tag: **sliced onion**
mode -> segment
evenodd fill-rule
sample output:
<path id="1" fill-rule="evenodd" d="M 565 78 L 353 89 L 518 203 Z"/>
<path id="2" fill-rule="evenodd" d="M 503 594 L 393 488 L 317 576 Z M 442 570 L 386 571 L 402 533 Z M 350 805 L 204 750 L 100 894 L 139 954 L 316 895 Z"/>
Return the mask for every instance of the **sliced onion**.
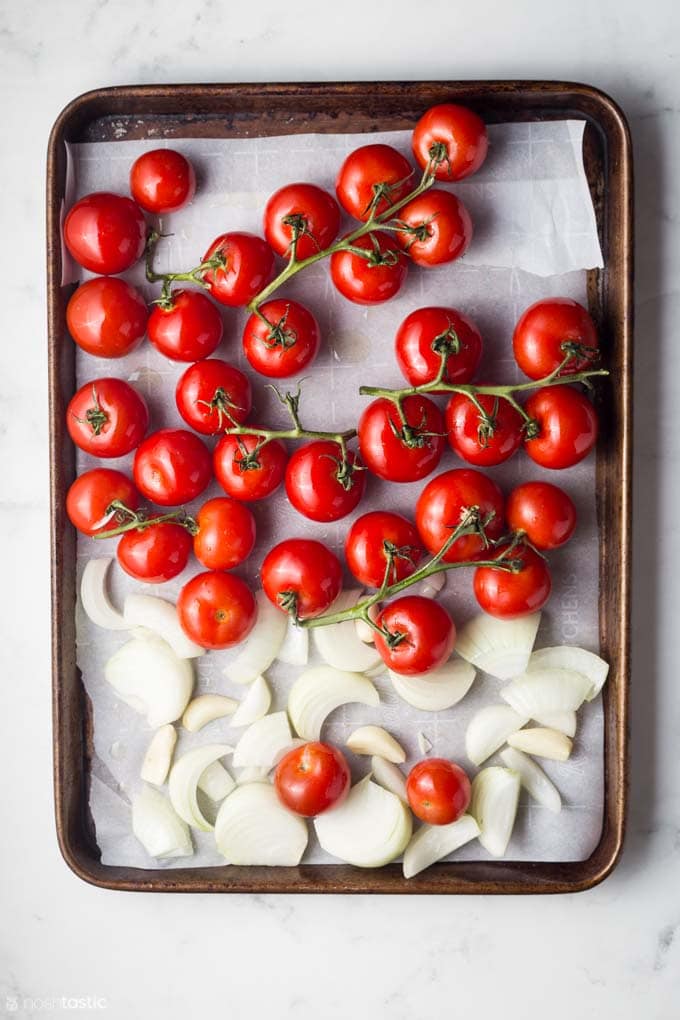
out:
<path id="1" fill-rule="evenodd" d="M 121 647 L 106 663 L 104 671 L 106 680 L 113 686 L 120 698 L 137 711 L 145 715 L 150 726 L 156 728 L 177 720 L 182 714 L 191 696 L 194 682 L 193 668 L 189 660 L 178 657 L 170 645 L 159 637 L 151 635 L 143 638 L 134 638 Z"/>
<path id="2" fill-rule="evenodd" d="M 285 639 L 288 617 L 270 601 L 263 591 L 258 591 L 255 596 L 257 604 L 257 616 L 255 625 L 240 646 L 238 656 L 224 668 L 224 673 L 230 681 L 239 684 L 250 684 L 268 668 L 277 656 Z"/>
<path id="3" fill-rule="evenodd" d="M 264 783 L 251 783 L 237 787 L 225 800 L 219 810 L 215 825 L 215 836 L 218 850 L 230 864 L 246 866 L 295 866 L 299 864 L 308 842 L 308 829 L 304 820 L 288 811 L 281 803 L 273 787 Z"/>
<path id="4" fill-rule="evenodd" d="M 403 874 L 408 880 L 480 835 L 480 829 L 475 819 L 470 815 L 465 814 L 453 823 L 442 825 L 423 825 L 413 836 L 404 854 L 403 865 Z"/>
<path id="5" fill-rule="evenodd" d="M 421 732 L 418 732 L 417 737 L 417 741 L 420 753 L 424 755 L 428 754 L 431 749 L 432 751 L 433 744 L 425 734 Z"/>
<path id="6" fill-rule="evenodd" d="M 373 668 L 382 661 L 380 656 L 374 645 L 365 643 L 358 637 L 354 619 L 314 629 L 314 639 L 318 652 L 327 664 L 337 669 L 353 672 L 362 672 Z M 360 589 L 342 591 L 330 608 L 329 613 L 340 612 L 355 606 L 363 594 Z"/>
<path id="7" fill-rule="evenodd" d="M 131 593 L 126 596 L 124 604 L 124 618 L 129 629 L 140 627 L 145 628 L 162 638 L 172 647 L 178 657 L 187 659 L 199 657 L 204 653 L 204 649 L 188 638 L 182 629 L 175 605 L 163 599 L 152 595 Z"/>
<path id="8" fill-rule="evenodd" d="M 239 704 L 230 722 L 231 727 L 240 727 L 249 725 L 265 716 L 269 710 L 271 703 L 271 692 L 264 677 L 260 675 L 252 682 L 245 696 Z"/>
<path id="9" fill-rule="evenodd" d="M 255 782 L 267 782 L 271 769 L 254 766 L 249 766 L 239 770 L 237 777 L 237 784 L 242 785 Z"/>
<path id="10" fill-rule="evenodd" d="M 236 768 L 254 766 L 271 769 L 277 754 L 280 750 L 290 744 L 292 736 L 286 712 L 277 712 L 262 718 L 250 725 L 241 736 L 234 751 L 233 764 Z"/>
<path id="11" fill-rule="evenodd" d="M 214 802 L 220 802 L 234 789 L 235 783 L 233 778 L 220 761 L 213 761 L 201 774 L 196 787 L 207 795 Z"/>
<path id="12" fill-rule="evenodd" d="M 561 798 L 558 790 L 539 765 L 523 752 L 512 747 L 507 747 L 501 752 L 500 756 L 506 766 L 518 773 L 522 785 L 532 798 L 552 812 L 558 814 L 561 810 Z"/>
<path id="13" fill-rule="evenodd" d="M 529 754 L 557 761 L 566 761 L 570 757 L 573 745 L 571 739 L 559 731 L 542 727 L 527 728 L 509 735 L 506 741 L 510 746 Z"/>
<path id="14" fill-rule="evenodd" d="M 308 741 L 319 740 L 322 726 L 327 716 L 338 707 L 346 703 L 355 702 L 375 707 L 379 704 L 379 695 L 375 687 L 367 677 L 354 673 L 335 669 L 329 666 L 318 666 L 303 672 L 293 685 L 289 693 L 288 712 L 293 726 L 298 735 Z"/>
<path id="15" fill-rule="evenodd" d="M 203 694 L 193 699 L 186 708 L 182 718 L 183 727 L 190 732 L 197 732 L 211 722 L 234 714 L 238 706 L 238 702 L 231 698 L 217 694 Z"/>
<path id="16" fill-rule="evenodd" d="M 177 739 L 177 733 L 173 725 L 167 724 L 158 729 L 150 742 L 145 755 L 140 772 L 140 777 L 143 781 L 161 787 L 165 782 L 170 768 Z"/>
<path id="17" fill-rule="evenodd" d="M 581 706 L 591 688 L 591 681 L 582 674 L 561 668 L 542 668 L 518 676 L 507 686 L 501 690 L 501 696 L 518 714 L 536 718 L 541 715 L 575 711 Z"/>
<path id="18" fill-rule="evenodd" d="M 213 827 L 203 815 L 198 805 L 197 794 L 198 783 L 205 771 L 211 764 L 230 752 L 231 748 L 224 744 L 211 744 L 192 749 L 176 760 L 171 770 L 169 780 L 169 793 L 172 804 L 176 812 L 187 824 L 204 831 L 210 831 Z"/>
<path id="19" fill-rule="evenodd" d="M 415 594 L 432 599 L 436 598 L 446 585 L 446 571 L 440 571 L 413 585 L 412 589 L 410 589 L 409 594 Z"/>
<path id="20" fill-rule="evenodd" d="M 393 860 L 403 852 L 410 839 L 412 831 L 412 821 L 410 812 L 399 797 L 366 778 L 354 786 L 341 804 L 317 817 L 314 823 L 318 840 L 322 848 L 334 857 L 358 867 L 371 868 L 381 867 Z"/>
<path id="21" fill-rule="evenodd" d="M 394 764 L 375 754 L 371 760 L 372 775 L 376 782 L 385 789 L 394 794 L 404 803 L 408 803 L 406 788 L 406 780 L 400 769 Z"/>
<path id="22" fill-rule="evenodd" d="M 540 622 L 541 616 L 540 612 L 514 620 L 501 620 L 482 612 L 471 619 L 458 633 L 456 641 L 456 652 L 479 669 L 500 679 L 509 679 L 524 672 L 527 667 Z"/>
<path id="23" fill-rule="evenodd" d="M 532 653 L 526 672 L 532 672 L 536 669 L 553 668 L 562 668 L 572 670 L 588 677 L 591 682 L 591 688 L 586 700 L 593 700 L 601 690 L 608 676 L 609 666 L 602 658 L 587 650 L 578 647 L 565 645 L 540 649 Z"/>
<path id="24" fill-rule="evenodd" d="M 374 644 L 376 632 L 365 620 L 359 618 L 354 621 L 357 635 L 362 642 L 369 644 Z M 377 603 L 368 608 L 368 617 L 375 622 L 380 613 L 380 607 Z"/>
<path id="25" fill-rule="evenodd" d="M 576 732 L 577 724 L 576 712 L 571 712 L 549 713 L 541 714 L 537 713 L 533 718 L 542 726 L 557 730 L 569 737 L 573 738 Z"/>
<path id="26" fill-rule="evenodd" d="M 409 704 L 422 711 L 434 712 L 446 710 L 459 702 L 468 692 L 475 678 L 475 670 L 470 664 L 460 659 L 450 659 L 447 663 L 424 674 L 406 676 L 388 671 L 396 693 Z"/>
<path id="27" fill-rule="evenodd" d="M 193 848 L 190 833 L 185 823 L 176 813 L 167 798 L 159 791 L 146 784 L 140 792 L 132 798 L 132 831 L 151 857 L 162 858 L 189 856 L 193 854 Z"/>
<path id="28" fill-rule="evenodd" d="M 379 726 L 370 725 L 360 727 L 353 731 L 347 739 L 346 745 L 353 753 L 361 755 L 377 755 L 395 764 L 402 763 L 406 761 L 406 753 L 396 739 L 387 730 Z"/>
<path id="29" fill-rule="evenodd" d="M 478 823 L 480 831 L 479 841 L 489 853 L 496 857 L 502 857 L 506 850 L 514 828 L 520 790 L 520 775 L 512 770 L 496 766 L 486 768 L 479 772 L 472 782 L 472 796 L 469 810 Z"/>
<path id="30" fill-rule="evenodd" d="M 309 630 L 296 624 L 292 617 L 288 617 L 286 630 L 283 642 L 278 651 L 277 657 L 278 661 L 291 665 L 302 666 L 307 665 L 309 656 Z"/>
<path id="31" fill-rule="evenodd" d="M 82 606 L 88 618 L 95 624 L 103 628 L 111 630 L 128 630 L 128 625 L 123 616 L 113 605 L 109 596 L 106 583 L 108 571 L 112 562 L 112 558 L 89 559 L 84 569 L 81 580 L 80 593 Z"/>
<path id="32" fill-rule="evenodd" d="M 473 764 L 479 766 L 505 743 L 509 735 L 518 730 L 528 722 L 528 716 L 522 717 L 509 706 L 499 704 L 485 707 L 476 712 L 468 725 L 465 739 L 467 756 Z"/>

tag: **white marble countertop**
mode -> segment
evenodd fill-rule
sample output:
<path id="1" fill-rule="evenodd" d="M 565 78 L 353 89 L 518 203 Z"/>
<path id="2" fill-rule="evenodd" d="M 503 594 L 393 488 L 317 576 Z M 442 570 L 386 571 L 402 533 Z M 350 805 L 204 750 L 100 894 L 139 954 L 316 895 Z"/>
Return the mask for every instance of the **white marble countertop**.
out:
<path id="1" fill-rule="evenodd" d="M 680 690 L 676 659 L 680 532 L 675 504 L 680 498 L 680 404 L 671 387 L 680 376 L 680 256 L 678 168 L 680 153 L 680 8 L 669 0 L 640 5 L 627 0 L 575 0 L 569 5 L 481 0 L 472 4 L 345 1 L 335 9 L 311 0 L 226 5 L 213 0 L 168 5 L 156 0 L 26 0 L 20 4 L 0 0 L 0 82 L 3 120 L 1 212 L 0 389 L 0 533 L 2 653 L 0 752 L 6 770 L 0 788 L 0 1009 L 22 1016 L 57 1016 L 69 1005 L 44 1000 L 90 996 L 94 1010 L 117 1020 L 214 1016 L 221 1003 L 230 1017 L 327 1020 L 482 1016 L 518 1020 L 531 1016 L 664 1020 L 678 1015 L 680 990 Z M 46 375 L 44 276 L 44 159 L 48 130 L 61 108 L 74 96 L 95 86 L 136 82 L 425 78 L 557 78 L 591 82 L 615 96 L 630 118 L 635 146 L 637 218 L 636 493 L 632 803 L 626 851 L 618 869 L 602 886 L 584 895 L 547 898 L 388 898 L 114 895 L 84 885 L 64 866 L 55 843 L 51 792 Z"/>

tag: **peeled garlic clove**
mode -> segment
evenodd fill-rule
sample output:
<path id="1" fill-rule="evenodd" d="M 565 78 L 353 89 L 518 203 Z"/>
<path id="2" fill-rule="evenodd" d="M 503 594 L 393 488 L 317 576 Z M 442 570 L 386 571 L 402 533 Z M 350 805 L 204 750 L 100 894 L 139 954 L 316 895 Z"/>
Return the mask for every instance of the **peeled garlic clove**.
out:
<path id="1" fill-rule="evenodd" d="M 377 755 L 395 764 L 402 763 L 406 760 L 406 754 L 404 750 L 392 735 L 382 727 L 370 725 L 361 727 L 352 732 L 346 742 L 346 746 L 355 753 L 362 755 L 366 754 Z"/>
<path id="2" fill-rule="evenodd" d="M 218 719 L 233 715 L 237 709 L 239 703 L 231 698 L 216 694 L 205 694 L 194 698 L 187 707 L 183 715 L 182 721 L 184 728 L 190 732 L 197 732 L 209 723 Z"/>
<path id="3" fill-rule="evenodd" d="M 177 739 L 177 734 L 173 725 L 167 724 L 158 729 L 151 740 L 144 758 L 140 774 L 142 780 L 157 786 L 162 786 L 165 782 L 170 768 Z"/>
<path id="4" fill-rule="evenodd" d="M 570 757 L 573 745 L 571 739 L 559 731 L 542 727 L 535 727 L 510 734 L 507 738 L 507 743 L 512 747 L 531 755 L 559 761 L 566 761 Z"/>

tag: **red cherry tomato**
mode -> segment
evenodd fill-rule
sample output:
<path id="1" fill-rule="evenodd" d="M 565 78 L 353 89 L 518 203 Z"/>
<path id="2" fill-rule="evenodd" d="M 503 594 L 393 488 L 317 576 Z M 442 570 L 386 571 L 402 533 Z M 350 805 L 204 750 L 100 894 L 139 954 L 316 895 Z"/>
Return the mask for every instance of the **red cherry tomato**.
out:
<path id="1" fill-rule="evenodd" d="M 337 557 L 322 543 L 306 539 L 287 539 L 275 546 L 266 556 L 261 567 L 262 586 L 267 596 L 274 605 L 300 619 L 315 617 L 325 612 L 338 596 L 342 587 L 342 567 Z"/>
<path id="2" fill-rule="evenodd" d="M 431 758 L 419 762 L 411 769 L 407 781 L 407 795 L 410 807 L 416 816 L 425 823 L 433 825 L 446 825 L 454 822 L 462 816 L 469 806 L 471 795 L 471 783 L 465 771 L 457 764 L 442 758 Z"/>
<path id="3" fill-rule="evenodd" d="M 87 353 L 101 358 L 120 358 L 133 351 L 142 342 L 147 326 L 148 310 L 144 299 L 137 290 L 120 278 L 98 277 L 80 285 L 70 298 L 66 311 L 68 331 L 79 347 Z"/>
<path id="4" fill-rule="evenodd" d="M 69 210 L 64 223 L 64 241 L 71 255 L 80 265 L 92 272 L 103 275 L 116 275 L 128 269 L 142 256 L 145 246 L 147 229 L 143 214 L 136 204 L 129 198 L 106 192 L 96 192 L 83 197 Z"/>
<path id="5" fill-rule="evenodd" d="M 343 801 L 348 792 L 351 780 L 350 771 L 344 755 L 334 746 L 320 742 L 309 742 L 288 752 L 281 760 L 276 769 L 274 783 L 278 797 L 289 810 L 304 817 L 314 817 Z"/>
<path id="6" fill-rule="evenodd" d="M 234 422 L 243 423 L 251 410 L 251 389 L 249 380 L 240 370 L 219 359 L 206 359 L 191 365 L 178 380 L 175 397 L 178 410 L 185 422 L 198 432 L 205 435 L 216 435 Z"/>
<path id="7" fill-rule="evenodd" d="M 523 534 L 534 547 L 541 550 L 549 550 L 563 545 L 571 538 L 577 523 L 577 513 L 573 502 L 566 492 L 556 486 L 546 482 L 528 482 L 520 485 L 509 494 L 506 504 L 506 517 L 508 525 L 513 532 Z"/>
<path id="8" fill-rule="evenodd" d="M 411 230 L 397 232 L 397 241 L 407 252 L 413 263 L 427 267 L 447 263 L 459 258 L 466 252 L 472 238 L 473 226 L 469 212 L 460 200 L 452 193 L 438 189 L 434 189 L 419 196 L 404 206 L 398 213 L 399 221 L 406 224 Z"/>
<path id="9" fill-rule="evenodd" d="M 525 405 L 525 412 L 537 423 L 538 433 L 535 438 L 527 439 L 525 443 L 526 452 L 536 463 L 546 468 L 559 469 L 570 467 L 584 459 L 595 445 L 598 433 L 598 421 L 597 414 L 590 400 L 578 390 L 566 385 L 555 385 L 542 388 L 532 393 Z"/>
<path id="10" fill-rule="evenodd" d="M 464 394 L 453 394 L 446 408 L 445 423 L 449 443 L 453 451 L 463 460 L 479 466 L 490 466 L 502 463 L 513 455 L 521 445 L 523 434 L 523 419 L 515 408 L 504 399 L 484 394 L 477 395 L 476 400 L 485 413 L 481 414 L 476 405 Z"/>
<path id="11" fill-rule="evenodd" d="M 393 583 L 409 576 L 414 572 L 424 551 L 415 526 L 402 515 L 385 511 L 374 511 L 363 515 L 352 524 L 345 541 L 345 556 L 348 567 L 360 584 L 368 587 L 379 588 L 384 580 L 388 562 L 387 554 L 388 550 L 394 554 L 388 583 Z"/>
<path id="12" fill-rule="evenodd" d="M 134 460 L 133 473 L 136 486 L 146 498 L 162 506 L 175 506 L 189 502 L 201 494 L 210 482 L 212 474 L 210 453 L 198 437 L 185 429 L 162 429 L 151 434 L 137 449 Z"/>
<path id="13" fill-rule="evenodd" d="M 320 329 L 315 317 L 303 306 L 297 302 L 284 299 L 278 299 L 261 304 L 258 315 L 253 313 L 247 320 L 243 335 L 243 347 L 245 355 L 252 368 L 263 375 L 272 378 L 285 378 L 300 372 L 314 361 L 320 345 Z"/>
<path id="14" fill-rule="evenodd" d="M 360 469 L 354 469 L 357 462 L 355 454 L 349 451 L 344 465 L 341 447 L 336 442 L 323 440 L 311 442 L 300 447 L 295 451 L 288 462 L 285 478 L 286 492 L 291 503 L 299 513 L 312 520 L 319 522 L 329 522 L 341 519 L 357 507 L 365 491 L 365 473 Z"/>
<path id="15" fill-rule="evenodd" d="M 274 270 L 274 256 L 270 246 L 261 238 L 248 232 L 231 232 L 218 236 L 210 246 L 204 257 L 204 262 L 219 254 L 223 261 L 223 266 L 206 271 L 203 278 L 212 296 L 221 304 L 238 307 L 247 305 L 272 278 Z"/>
<path id="16" fill-rule="evenodd" d="M 470 508 L 478 508 L 479 517 L 484 522 L 493 513 L 485 528 L 488 539 L 492 541 L 502 537 L 504 526 L 504 502 L 502 492 L 496 483 L 487 476 L 473 469 L 456 469 L 439 474 L 427 484 L 417 501 L 416 510 L 416 525 L 421 538 L 427 549 L 434 554 L 438 553 Z M 460 562 L 478 558 L 485 552 L 485 545 L 478 534 L 467 534 L 456 539 L 443 558 L 444 562 Z"/>
<path id="17" fill-rule="evenodd" d="M 396 482 L 412 482 L 423 478 L 437 466 L 443 453 L 445 444 L 443 418 L 438 408 L 432 401 L 421 395 L 411 395 L 401 401 L 406 424 L 402 420 L 395 404 L 387 398 L 377 398 L 365 409 L 359 421 L 358 436 L 362 460 L 368 469 L 385 480 Z"/>
<path id="18" fill-rule="evenodd" d="M 378 616 L 376 623 L 391 635 L 389 642 L 381 633 L 375 633 L 375 647 L 388 668 L 397 673 L 407 675 L 421 674 L 438 667 L 448 660 L 455 642 L 456 630 L 452 619 L 440 603 L 422 596 L 406 595 L 390 603 Z"/>
<path id="19" fill-rule="evenodd" d="M 173 522 L 168 521 L 125 532 L 120 538 L 117 549 L 117 557 L 120 565 L 124 571 L 137 580 L 154 584 L 166 582 L 181 573 L 186 567 L 192 547 L 192 538 L 187 529 Z"/>
<path id="20" fill-rule="evenodd" d="M 104 458 L 120 457 L 130 452 L 140 443 L 148 427 L 149 417 L 147 405 L 141 395 L 125 381 L 115 378 L 100 378 L 84 384 L 74 395 L 67 408 L 66 417 L 67 428 L 74 443 L 85 452 Z"/>
<path id="21" fill-rule="evenodd" d="M 455 309 L 440 307 L 424 307 L 411 312 L 401 324 L 395 337 L 395 353 L 401 372 L 411 385 L 417 386 L 434 381 L 438 376 L 442 354 L 447 355 L 443 381 L 449 383 L 467 383 L 471 381 L 478 367 L 482 352 L 482 339 L 478 329 L 472 320 Z"/>
<path id="22" fill-rule="evenodd" d="M 490 615 L 503 619 L 514 619 L 540 610 L 547 603 L 551 590 L 551 576 L 545 560 L 530 547 L 519 545 L 510 552 L 510 557 L 521 562 L 521 569 L 516 573 L 494 567 L 478 567 L 475 571 L 473 582 L 474 594 L 481 608 Z M 494 560 L 498 559 L 509 549 L 506 544 L 497 547 L 488 558 Z"/>
<path id="23" fill-rule="evenodd" d="M 571 298 L 549 298 L 537 302 L 528 308 L 519 319 L 513 334 L 513 352 L 520 369 L 532 379 L 541 379 L 557 370 L 570 353 L 573 359 L 560 371 L 561 376 L 586 370 L 599 355 L 597 333 L 594 322 L 585 308 Z"/>
<path id="24" fill-rule="evenodd" d="M 223 325 L 219 311 L 205 294 L 191 290 L 176 290 L 172 293 L 170 305 L 155 304 L 148 321 L 148 335 L 151 342 L 161 354 L 174 361 L 193 362 L 211 356 L 222 341 Z"/>
<path id="25" fill-rule="evenodd" d="M 352 246 L 367 251 L 368 255 L 364 257 L 345 250 L 336 252 L 330 257 L 330 269 L 332 281 L 339 292 L 349 300 L 359 304 L 374 304 L 383 302 L 391 298 L 399 291 L 407 276 L 407 261 L 393 238 L 385 232 L 376 231 L 352 242 Z"/>
<path id="26" fill-rule="evenodd" d="M 296 256 L 300 261 L 314 255 L 331 245 L 338 232 L 340 224 L 340 211 L 334 197 L 316 185 L 305 183 L 296 183 L 283 187 L 274 193 L 267 202 L 264 215 L 264 231 L 266 239 L 273 250 L 280 255 L 289 255 L 296 239 Z"/>
<path id="27" fill-rule="evenodd" d="M 256 622 L 257 614 L 257 604 L 251 591 L 244 581 L 232 574 L 214 571 L 208 571 L 195 576 L 181 589 L 177 602 L 177 610 L 181 626 L 187 636 L 202 647 L 210 649 L 222 649 L 232 647 L 245 639 Z"/>
<path id="28" fill-rule="evenodd" d="M 227 435 L 221 438 L 215 447 L 213 456 L 215 477 L 225 492 L 233 498 L 247 502 L 261 500 L 276 490 L 283 480 L 287 461 L 287 450 L 280 440 L 271 440 L 259 450 L 260 436 L 248 435 Z"/>
<path id="29" fill-rule="evenodd" d="M 485 124 L 475 113 L 465 107 L 455 104 L 439 104 L 431 108 L 420 118 L 413 132 L 413 152 L 418 165 L 424 169 L 432 157 L 440 160 L 434 169 L 434 176 L 440 181 L 458 181 L 477 171 L 487 157 L 488 139 Z"/>
<path id="30" fill-rule="evenodd" d="M 175 212 L 191 201 L 195 193 L 196 183 L 195 173 L 192 165 L 184 155 L 172 149 L 156 149 L 143 154 L 134 161 L 130 173 L 130 191 L 136 202 L 144 209 L 152 213 L 161 214 Z"/>
<path id="31" fill-rule="evenodd" d="M 121 504 L 130 510 L 137 510 L 140 500 L 132 481 L 124 474 L 115 470 L 104 468 L 96 468 L 82 474 L 73 482 L 68 491 L 66 501 L 67 514 L 72 523 L 81 533 L 92 536 L 116 526 L 116 509 L 111 505 L 115 503 Z"/>
<path id="32" fill-rule="evenodd" d="M 393 147 L 383 144 L 369 144 L 355 150 L 347 156 L 340 169 L 336 182 L 336 191 L 339 202 L 348 214 L 362 221 L 369 219 L 372 205 L 374 214 L 379 215 L 406 196 L 413 188 L 413 170 L 407 159 Z"/>
<path id="33" fill-rule="evenodd" d="M 201 508 L 196 516 L 198 531 L 193 540 L 194 554 L 201 564 L 210 570 L 229 570 L 246 560 L 254 548 L 256 536 L 255 520 L 250 510 L 242 503 L 228 497 L 217 497 L 206 502 Z"/>

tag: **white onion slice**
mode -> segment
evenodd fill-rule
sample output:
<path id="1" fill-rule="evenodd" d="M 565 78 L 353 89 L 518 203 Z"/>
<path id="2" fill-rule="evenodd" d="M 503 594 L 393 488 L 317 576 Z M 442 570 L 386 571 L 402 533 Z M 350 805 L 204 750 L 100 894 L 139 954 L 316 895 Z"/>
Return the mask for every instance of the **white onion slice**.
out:
<path id="1" fill-rule="evenodd" d="M 479 772 L 472 782 L 472 796 L 469 810 L 478 823 L 480 830 L 479 841 L 489 853 L 496 857 L 503 857 L 511 837 L 516 816 L 520 789 L 520 777 L 518 773 L 509 769 L 495 766 L 486 768 Z"/>
<path id="2" fill-rule="evenodd" d="M 197 732 L 211 722 L 234 714 L 238 706 L 238 702 L 234 699 L 221 695 L 212 693 L 200 695 L 192 700 L 187 707 L 182 718 L 182 723 L 185 729 L 190 732 Z"/>
<path id="3" fill-rule="evenodd" d="M 510 746 L 529 754 L 557 761 L 566 761 L 570 757 L 573 745 L 571 739 L 559 731 L 543 727 L 535 727 L 527 729 L 508 735 L 507 742 Z"/>
<path id="4" fill-rule="evenodd" d="M 196 787 L 207 795 L 214 802 L 220 802 L 234 789 L 235 783 L 233 778 L 220 761 L 213 761 L 201 774 Z"/>
<path id="5" fill-rule="evenodd" d="M 145 628 L 162 638 L 171 646 L 178 657 L 187 659 L 199 657 L 204 653 L 204 649 L 189 639 L 182 629 L 175 604 L 152 595 L 131 593 L 125 597 L 123 616 L 129 629 L 140 627 Z"/>
<path id="6" fill-rule="evenodd" d="M 264 592 L 260 590 L 255 595 L 257 606 L 257 616 L 255 624 L 245 640 L 240 644 L 238 656 L 224 668 L 224 673 L 231 682 L 239 684 L 250 684 L 268 668 L 277 656 L 285 638 L 287 626 L 287 616 L 270 601 Z"/>
<path id="7" fill-rule="evenodd" d="M 388 671 L 396 693 L 410 705 L 422 711 L 433 712 L 446 710 L 459 702 L 468 692 L 475 678 L 475 670 L 470 664 L 460 659 L 450 659 L 447 663 L 424 674 L 406 676 Z"/>
<path id="8" fill-rule="evenodd" d="M 385 789 L 394 794 L 404 803 L 408 803 L 406 788 L 406 780 L 400 769 L 394 764 L 375 754 L 371 760 L 372 775 L 376 782 Z"/>
<path id="9" fill-rule="evenodd" d="M 354 786 L 341 804 L 317 817 L 314 822 L 317 837 L 322 848 L 334 857 L 358 867 L 371 868 L 381 867 L 393 860 L 403 852 L 410 839 L 412 831 L 412 820 L 410 812 L 400 798 L 367 778 Z"/>
<path id="10" fill-rule="evenodd" d="M 558 668 L 542 668 L 518 676 L 511 683 L 501 690 L 501 697 L 519 714 L 534 718 L 548 714 L 576 711 L 582 704 L 591 688 L 591 681 L 582 674 L 569 670 Z"/>
<path id="11" fill-rule="evenodd" d="M 308 842 L 308 830 L 305 821 L 300 817 L 291 813 L 281 804 L 273 787 L 265 783 L 251 783 L 237 787 L 225 800 L 219 810 L 215 825 L 215 836 L 218 850 L 230 864 L 248 866 L 295 866 L 299 864 Z"/>
<path id="12" fill-rule="evenodd" d="M 151 857 L 162 858 L 189 856 L 193 854 L 193 848 L 190 833 L 185 823 L 176 813 L 170 803 L 162 793 L 150 786 L 145 785 L 141 791 L 132 798 L 132 831 Z"/>
<path id="13" fill-rule="evenodd" d="M 339 623 L 313 629 L 315 645 L 323 660 L 329 665 L 337 669 L 353 672 L 362 672 L 373 668 L 382 661 L 380 656 L 374 645 L 361 640 L 357 633 L 354 619 Z M 359 601 L 363 594 L 361 589 L 354 589 L 341 592 L 329 609 L 329 613 L 341 612 L 354 606 Z"/>
<path id="14" fill-rule="evenodd" d="M 239 770 L 237 777 L 237 785 L 242 785 L 255 782 L 267 782 L 271 769 L 254 766 L 249 766 Z"/>
<path id="15" fill-rule="evenodd" d="M 261 675 L 256 677 L 248 689 L 246 694 L 239 704 L 230 722 L 231 727 L 240 727 L 250 725 L 266 715 L 271 705 L 271 692 L 265 678 Z"/>
<path id="16" fill-rule="evenodd" d="M 500 704 L 488 706 L 477 711 L 468 724 L 465 739 L 467 756 L 473 764 L 479 766 L 505 743 L 509 735 L 518 730 L 528 722 L 529 716 L 522 717 L 509 706 Z"/>
<path id="17" fill-rule="evenodd" d="M 112 558 L 89 559 L 84 569 L 81 580 L 80 593 L 82 606 L 88 618 L 97 625 L 103 628 L 111 630 L 128 630 L 128 625 L 123 616 L 112 604 L 107 590 L 106 581 L 109 568 L 112 562 Z"/>
<path id="18" fill-rule="evenodd" d="M 500 753 L 500 757 L 506 766 L 518 773 L 522 785 L 533 799 L 555 814 L 561 811 L 561 798 L 559 792 L 540 766 L 527 755 L 513 747 L 507 747 Z"/>
<path id="19" fill-rule="evenodd" d="M 199 807 L 197 797 L 197 789 L 200 778 L 211 764 L 230 752 L 231 748 L 224 744 L 211 744 L 192 749 L 176 760 L 171 770 L 169 780 L 169 793 L 172 804 L 178 815 L 188 824 L 204 831 L 210 831 L 213 827 L 203 815 Z"/>
<path id="20" fill-rule="evenodd" d="M 537 713 L 533 716 L 534 720 L 542 726 L 557 730 L 569 737 L 573 738 L 576 732 L 577 724 L 576 711 L 571 712 L 549 713 L 541 714 Z"/>
<path id="21" fill-rule="evenodd" d="M 250 725 L 241 736 L 234 751 L 233 764 L 236 768 L 254 766 L 271 769 L 277 754 L 280 750 L 290 744 L 292 736 L 286 712 L 277 712 L 262 718 Z"/>
<path id="22" fill-rule="evenodd" d="M 442 825 L 423 825 L 413 836 L 404 854 L 403 865 L 403 876 L 408 879 L 416 875 L 480 835 L 480 830 L 476 820 L 471 815 L 465 814 L 453 823 Z"/>
<path id="23" fill-rule="evenodd" d="M 373 725 L 368 725 L 357 728 L 347 737 L 346 745 L 353 753 L 361 755 L 377 755 L 395 764 L 403 763 L 406 759 L 406 752 L 394 737 L 382 727 Z"/>
<path id="24" fill-rule="evenodd" d="M 408 594 L 415 594 L 432 599 L 436 598 L 446 585 L 446 571 L 440 571 L 420 581 L 413 585 Z"/>
<path id="25" fill-rule="evenodd" d="M 379 704 L 379 694 L 370 680 L 363 675 L 335 669 L 329 666 L 318 666 L 303 672 L 293 685 L 289 693 L 288 712 L 293 726 L 298 735 L 308 741 L 319 740 L 322 726 L 327 716 L 338 707 L 346 703 L 355 702 L 375 707 Z"/>
<path id="26" fill-rule="evenodd" d="M 277 657 L 278 661 L 291 665 L 302 666 L 307 665 L 309 656 L 309 630 L 296 624 L 292 618 L 288 616 L 286 630 L 283 642 L 278 651 Z"/>
<path id="27" fill-rule="evenodd" d="M 140 777 L 143 781 L 161 787 L 165 782 L 170 768 L 177 739 L 177 733 L 173 725 L 167 724 L 157 730 L 149 743 L 140 772 Z"/>
<path id="28" fill-rule="evenodd" d="M 456 652 L 466 660 L 484 672 L 501 679 L 509 679 L 522 673 L 526 670 L 539 626 L 541 617 L 540 612 L 514 620 L 502 620 L 481 612 L 465 624 L 458 633 L 456 641 Z"/>
<path id="29" fill-rule="evenodd" d="M 137 711 L 145 715 L 150 726 L 156 728 L 177 720 L 182 714 L 191 696 L 194 682 L 193 669 L 190 661 L 178 657 L 169 644 L 154 635 L 142 638 L 134 638 L 121 647 L 106 663 L 104 670 L 106 680 L 113 686 L 120 698 Z"/>
<path id="30" fill-rule="evenodd" d="M 588 677 L 591 682 L 591 688 L 586 700 L 593 700 L 601 690 L 608 676 L 609 666 L 601 657 L 587 650 L 574 646 L 565 645 L 545 648 L 533 651 L 526 671 L 532 673 L 535 669 L 552 668 L 561 668 L 573 670 Z"/>

